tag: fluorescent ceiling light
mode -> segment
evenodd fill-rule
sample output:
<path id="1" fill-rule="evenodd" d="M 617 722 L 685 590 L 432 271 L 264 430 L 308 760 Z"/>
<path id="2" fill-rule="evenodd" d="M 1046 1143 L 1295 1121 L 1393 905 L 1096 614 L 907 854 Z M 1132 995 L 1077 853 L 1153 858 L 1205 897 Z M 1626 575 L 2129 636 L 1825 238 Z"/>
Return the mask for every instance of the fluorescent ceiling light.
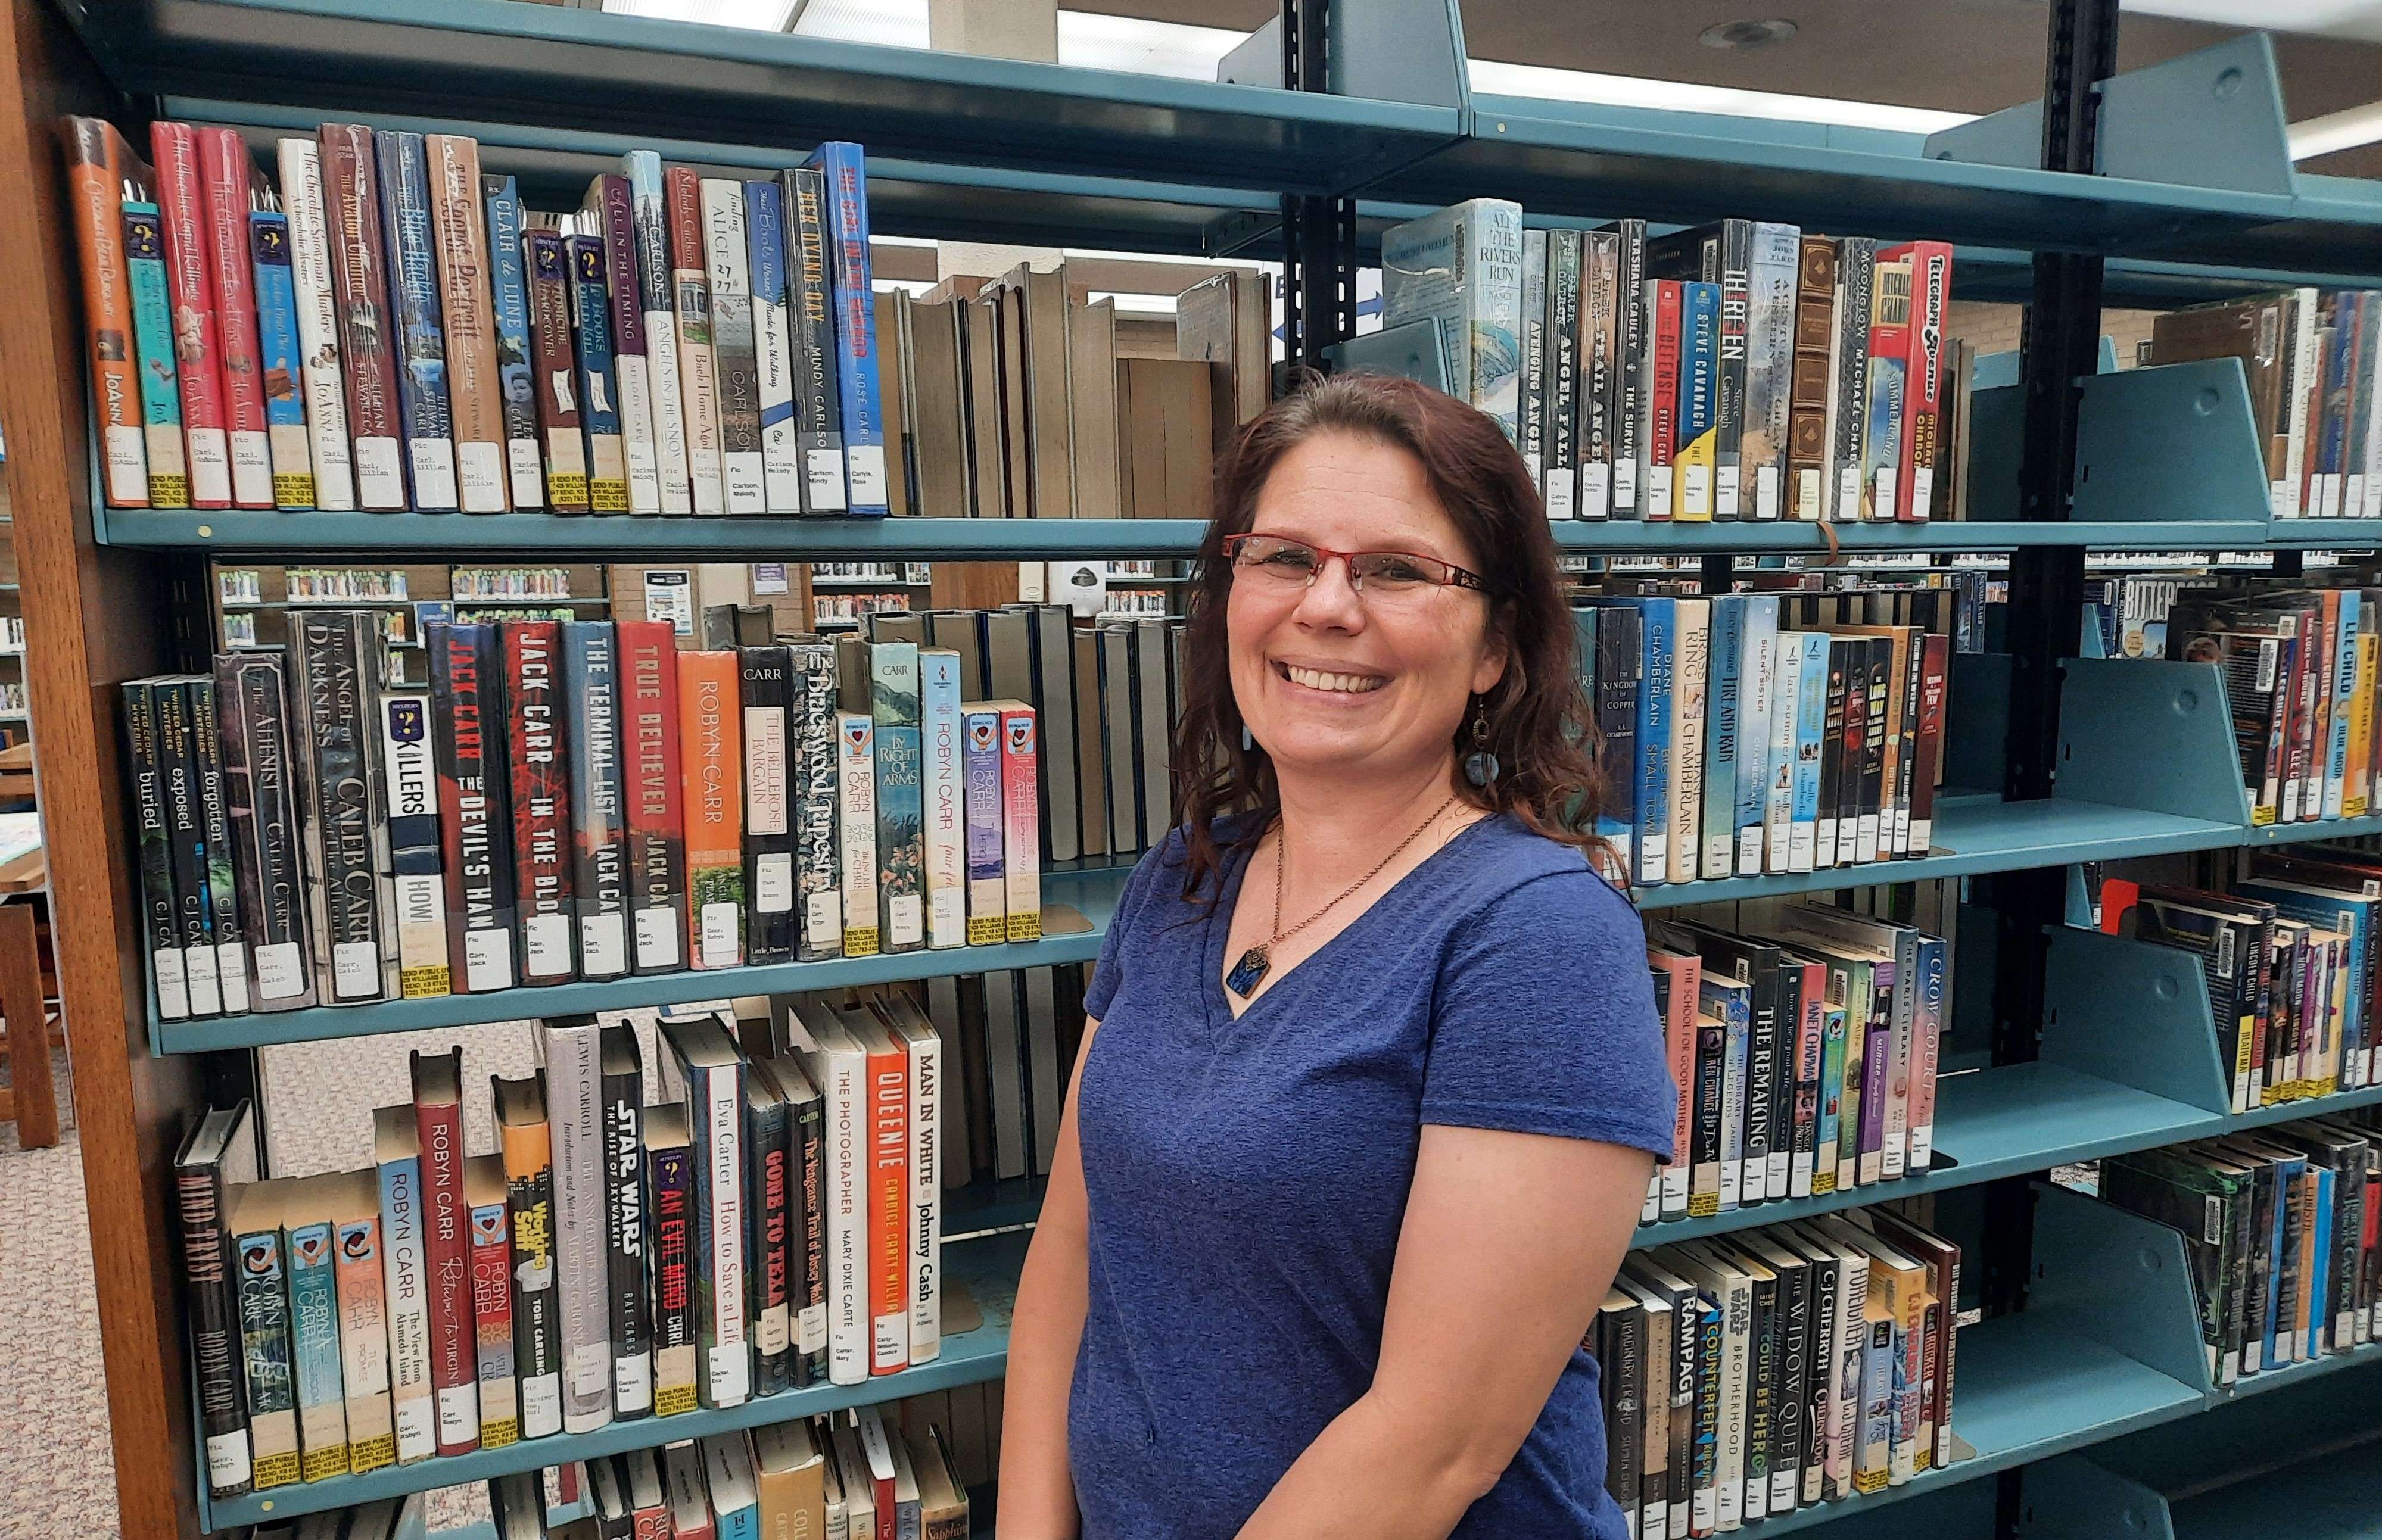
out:
<path id="1" fill-rule="evenodd" d="M 928 45 L 928 0 L 807 0 L 794 27 L 798 35 L 882 45 L 926 49 Z"/>
<path id="2" fill-rule="evenodd" d="M 608 13 L 765 31 L 783 31 L 796 0 L 603 0 L 602 8 Z"/>
<path id="3" fill-rule="evenodd" d="M 2290 126 L 2289 132 L 2291 156 L 2296 162 L 2382 141 L 2382 101 L 2324 116 Z"/>
<path id="4" fill-rule="evenodd" d="M 2382 42 L 2382 9 L 2368 0 L 2120 0 L 2124 10 L 2253 31 L 2267 31 Z"/>
<path id="5" fill-rule="evenodd" d="M 1841 101 L 1473 59 L 1468 62 L 1472 86 L 1478 92 L 1599 104 L 1786 120 L 1926 134 L 1971 120 L 1972 115 L 1871 103 Z"/>
<path id="6" fill-rule="evenodd" d="M 1074 66 L 1212 81 L 1222 57 L 1248 36 L 1242 31 L 1061 9 L 1058 14 L 1059 62 Z"/>

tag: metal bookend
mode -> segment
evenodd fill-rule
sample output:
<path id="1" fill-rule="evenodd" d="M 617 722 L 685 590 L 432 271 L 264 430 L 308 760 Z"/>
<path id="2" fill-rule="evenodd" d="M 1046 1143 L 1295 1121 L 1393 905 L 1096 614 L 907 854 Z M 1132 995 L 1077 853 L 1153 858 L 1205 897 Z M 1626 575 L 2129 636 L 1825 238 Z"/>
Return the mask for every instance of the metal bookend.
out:
<path id="1" fill-rule="evenodd" d="M 1326 0 L 1332 6 L 1328 23 L 1331 41 L 1326 81 L 1332 94 L 1470 110 L 1471 95 L 1461 18 L 1455 0 Z M 1263 24 L 1219 62 L 1217 78 L 1221 82 L 1281 87 L 1283 83 L 1280 15 Z"/>
<path id="2" fill-rule="evenodd" d="M 2167 1500 L 2158 1491 L 2107 1469 L 2082 1455 L 2070 1454 L 2027 1467 L 2018 1532 L 2020 1540 L 2107 1540 L 2114 1535 L 2133 1540 L 2173 1540 L 2174 1534 Z"/>
<path id="3" fill-rule="evenodd" d="M 2070 519 L 2081 521 L 2190 520 L 2240 524 L 2239 533 L 2259 539 L 2270 506 L 2265 464 L 2252 414 L 2246 379 L 2239 359 L 2221 359 L 2101 373 L 2084 379 L 2080 410 L 2077 469 Z M 2023 409 L 2022 395 L 2015 385 L 1976 389 L 1971 409 L 1970 518 L 1980 522 L 2016 519 Z"/>
<path id="4" fill-rule="evenodd" d="M 2216 665 L 2146 659 L 2076 660 L 2062 665 L 2064 681 L 2061 712 L 2062 731 L 2056 796 L 2248 828 L 2251 814 L 2221 677 Z"/>
<path id="5" fill-rule="evenodd" d="M 2190 951 L 2063 926 L 2052 931 L 2046 970 L 2042 1058 L 2093 1076 L 2219 1115 L 2229 1111 L 2231 1082 L 2218 1057 L 2211 1028 L 2213 1011 L 2199 959 Z"/>
<path id="6" fill-rule="evenodd" d="M 2025 1317 L 2039 1319 L 2047 1313 L 2081 1338 L 2113 1350 L 2196 1393 L 2204 1393 L 2209 1380 L 2193 1282 L 2181 1234 L 2167 1227 L 2057 1186 L 2037 1182 L 2033 1244 L 2036 1276 L 2030 1289 Z"/>

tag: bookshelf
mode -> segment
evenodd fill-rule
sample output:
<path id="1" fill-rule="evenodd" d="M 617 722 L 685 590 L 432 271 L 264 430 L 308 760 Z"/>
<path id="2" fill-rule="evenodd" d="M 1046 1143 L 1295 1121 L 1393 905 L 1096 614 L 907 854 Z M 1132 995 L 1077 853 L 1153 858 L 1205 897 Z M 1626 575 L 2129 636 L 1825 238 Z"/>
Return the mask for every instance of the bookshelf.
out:
<path id="1" fill-rule="evenodd" d="M 1518 199 L 1538 226 L 1750 214 L 1836 231 L 1955 238 L 1963 297 L 2067 296 L 2076 313 L 2038 319 L 2038 373 L 2098 328 L 2090 301 L 2176 303 L 2286 282 L 2357 285 L 2382 273 L 2382 187 L 2297 174 L 2281 153 L 2274 58 L 2260 38 L 2109 83 L 2098 175 L 2039 168 L 2005 119 L 1947 140 L 1473 95 L 1452 0 L 1351 3 L 1334 15 L 1337 95 L 877 48 L 486 0 L 19 0 L 0 18 L 0 193 L 34 216 L 0 226 L 0 261 L 28 296 L 0 312 L 0 413 L 7 422 L 24 612 L 44 641 L 24 669 L 42 715 L 54 874 L 105 923 L 62 929 L 57 957 L 74 1050 L 123 1532 L 138 1540 L 190 1534 L 999 1375 L 1021 1237 L 995 1235 L 951 1250 L 988 1322 L 904 1375 L 211 1504 L 196 1480 L 166 1164 L 185 1120 L 262 1045 L 1094 957 L 1123 877 L 1117 868 L 1046 874 L 1046 895 L 1086 924 L 1036 943 L 161 1025 L 140 972 L 114 685 L 178 666 L 191 641 L 174 596 L 205 557 L 598 560 L 1187 558 L 1203 532 L 1193 520 L 641 519 L 109 510 L 97 503 L 76 268 L 52 125 L 68 111 L 138 122 L 141 110 L 244 127 L 259 141 L 330 117 L 473 134 L 488 165 L 550 205 L 631 144 L 711 166 L 781 167 L 829 132 L 868 146 L 875 224 L 885 234 L 1213 255 L 1286 255 L 1283 200 L 1348 201 L 1359 258 L 1394 220 L 1480 193 Z M 1917 527 L 1812 525 L 1569 523 L 1555 537 L 1573 555 L 2007 554 L 2017 595 L 2044 620 L 2006 675 L 1957 685 L 1968 794 L 1939 805 L 1934 851 L 1912 862 L 1644 889 L 1647 909 L 1952 876 L 1985 877 L 1999 925 L 1962 963 L 1995 982 L 1992 1050 L 1942 1082 L 1937 1166 L 1903 1182 L 1650 1227 L 1641 1241 L 1708 1235 L 1909 1193 L 1973 1192 L 1986 1200 L 1988 1319 L 1961 1331 L 1955 1427 L 1974 1456 L 1880 1495 L 1763 1522 L 1761 1532 L 1891 1533 L 1909 1513 L 1957 1515 L 1946 1534 L 1995 1534 L 1989 1475 L 2008 1497 L 2067 1479 L 2072 1452 L 2376 1381 L 2372 1348 L 2219 1390 L 2207 1384 L 2181 1245 L 2170 1233 L 2026 1179 L 2055 1166 L 2378 1099 L 2371 1091 L 2236 1117 L 2220 1110 L 2196 974 L 2147 959 L 2061 931 L 2068 866 L 2083 862 L 2382 831 L 2382 819 L 2253 828 L 2210 670 L 2080 662 L 2068 590 L 2090 551 L 2290 552 L 2373 543 L 2382 525 L 2273 519 L 2242 481 L 2248 423 L 2240 373 L 2179 365 L 2036 392 L 2070 451 L 2062 458 L 2014 385 L 1990 405 L 2006 517 Z M 952 1221 L 992 1230 L 1031 1219 L 1039 1187 L 1013 1181 L 966 1194 Z M 2214 71 L 2234 70 L 2244 111 L 2192 116 Z M 2058 273 L 2034 269 L 2036 250 L 2072 254 Z M 2140 767 L 2143 741 L 2162 744 L 2158 774 Z M 1334 275 L 1307 272 L 1308 311 Z"/>

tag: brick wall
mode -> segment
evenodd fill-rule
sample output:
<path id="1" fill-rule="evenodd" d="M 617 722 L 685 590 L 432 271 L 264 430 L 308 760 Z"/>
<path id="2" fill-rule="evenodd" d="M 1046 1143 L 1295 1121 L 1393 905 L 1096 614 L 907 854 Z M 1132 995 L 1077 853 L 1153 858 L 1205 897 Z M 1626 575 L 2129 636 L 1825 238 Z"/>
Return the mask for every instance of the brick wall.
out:
<path id="1" fill-rule="evenodd" d="M 1949 308 L 1947 326 L 1950 336 L 1970 341 L 1980 355 L 2018 350 L 2021 340 L 2022 307 L 2011 304 L 1955 301 Z M 2148 338 L 2156 311 L 2104 310 L 2102 331 L 2114 340 L 2119 368 L 2132 367 L 2137 343 Z"/>

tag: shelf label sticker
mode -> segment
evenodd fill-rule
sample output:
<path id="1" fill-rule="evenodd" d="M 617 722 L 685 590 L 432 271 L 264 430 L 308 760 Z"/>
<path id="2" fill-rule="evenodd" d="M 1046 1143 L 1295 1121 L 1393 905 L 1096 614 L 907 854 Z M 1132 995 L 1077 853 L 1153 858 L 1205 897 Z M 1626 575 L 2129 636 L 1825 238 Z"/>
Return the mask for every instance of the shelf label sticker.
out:
<path id="1" fill-rule="evenodd" d="M 852 506 L 860 507 L 883 507 L 887 501 L 885 452 L 881 446 L 848 445 L 846 454 Z"/>
<path id="2" fill-rule="evenodd" d="M 1780 468 L 1775 465 L 1764 465 L 1757 468 L 1755 481 L 1755 500 L 1754 518 L 1760 520 L 1775 520 L 1781 517 L 1780 498 L 1782 483 Z"/>
<path id="3" fill-rule="evenodd" d="M 440 1387 L 436 1393 L 436 1408 L 439 1436 L 443 1441 L 451 1443 L 476 1439 L 479 1431 L 478 1412 L 478 1387 L 476 1382 L 455 1387 Z"/>
<path id="4" fill-rule="evenodd" d="M 642 908 L 635 916 L 638 965 L 650 968 L 671 968 L 678 965 L 680 955 L 679 944 L 680 927 L 678 915 L 671 907 Z"/>
<path id="5" fill-rule="evenodd" d="M 1913 521 L 1925 521 L 1931 517 L 1933 483 L 1935 470 L 1931 466 L 1914 467 L 1912 477 L 1912 503 Z"/>
<path id="6" fill-rule="evenodd" d="M 249 1484 L 252 1478 L 252 1465 L 247 1430 L 241 1429 L 207 1437 L 205 1450 L 211 1487 L 218 1490 Z"/>
<path id="7" fill-rule="evenodd" d="M 1546 478 L 1544 487 L 1544 501 L 1547 517 L 1551 519 L 1568 519 L 1574 517 L 1577 473 L 1572 467 L 1564 467 L 1555 471 Z"/>
<path id="8" fill-rule="evenodd" d="M 153 972 L 160 1018 L 167 1019 L 187 1018 L 191 1013 L 182 951 L 179 947 L 159 947 L 152 952 Z"/>
<path id="9" fill-rule="evenodd" d="M 1724 464 L 1717 467 L 1715 494 L 1712 510 L 1715 518 L 1739 516 L 1743 513 L 1742 503 L 1741 465 Z"/>
<path id="10" fill-rule="evenodd" d="M 643 1351 L 631 1355 L 619 1355 L 614 1358 L 614 1391 L 617 1406 L 623 1411 L 650 1407 L 652 1400 L 652 1358 L 649 1352 Z"/>
<path id="11" fill-rule="evenodd" d="M 509 469 L 501 443 L 490 441 L 465 441 L 456 446 L 462 509 L 466 511 L 503 511 L 507 510 Z"/>
<path id="12" fill-rule="evenodd" d="M 1638 463 L 1634 457 L 1616 460 L 1612 467 L 1613 507 L 1615 512 L 1634 511 L 1638 507 Z"/>
<path id="13" fill-rule="evenodd" d="M 246 944 L 239 942 L 218 943 L 215 949 L 224 1008 L 227 1014 L 246 1014 L 249 1010 Z"/>
<path id="14" fill-rule="evenodd" d="M 808 502 L 804 511 L 813 513 L 842 511 L 846 506 L 842 457 L 835 448 L 811 448 L 804 453 Z"/>
<path id="15" fill-rule="evenodd" d="M 408 439 L 417 509 L 428 511 L 442 511 L 457 509 L 459 500 L 452 443 L 446 439 Z"/>
<path id="16" fill-rule="evenodd" d="M 617 974 L 628 969 L 625 915 L 618 913 L 585 916 L 581 923 L 581 947 L 583 972 L 592 975 Z"/>
<path id="17" fill-rule="evenodd" d="M 571 1392 L 576 1398 L 601 1397 L 608 1392 L 611 1381 L 611 1366 L 608 1347 L 601 1342 L 576 1345 L 569 1351 L 568 1375 Z"/>
<path id="18" fill-rule="evenodd" d="M 755 861 L 754 908 L 759 913 L 784 913 L 792 911 L 794 898 L 793 858 L 792 852 L 771 852 L 759 855 Z"/>
<path id="19" fill-rule="evenodd" d="M 1699 463 L 1689 463 L 1677 468 L 1682 480 L 1680 516 L 1709 519 L 1713 512 L 1713 471 L 1710 466 Z"/>
<path id="20" fill-rule="evenodd" d="M 842 932 L 841 897 L 840 890 L 833 888 L 811 893 L 806 899 L 804 925 L 805 940 L 814 946 L 841 947 Z"/>
<path id="21" fill-rule="evenodd" d="M 1577 512 L 1578 518 L 1592 519 L 1609 519 L 1611 510 L 1611 466 L 1608 462 L 1591 461 L 1579 466 L 1580 501 Z"/>
<path id="22" fill-rule="evenodd" d="M 382 987 L 380 952 L 374 940 L 339 942 L 333 947 L 334 979 L 336 994 L 342 998 L 376 997 Z"/>
<path id="23" fill-rule="evenodd" d="M 358 437 L 352 446 L 361 507 L 374 509 L 403 508 L 406 499 L 403 462 L 399 441 L 391 436 Z"/>
<path id="24" fill-rule="evenodd" d="M 525 1378 L 520 1385 L 522 1423 L 525 1435 L 531 1430 L 558 1431 L 561 1424 L 560 1384 L 559 1375 L 543 1375 Z"/>
<path id="25" fill-rule="evenodd" d="M 1675 515 L 1674 494 L 1674 466 L 1665 464 L 1648 466 L 1647 513 L 1667 519 Z"/>
<path id="26" fill-rule="evenodd" d="M 526 974 L 533 979 L 572 972 L 570 917 L 561 913 L 528 916 L 523 924 Z"/>
<path id="27" fill-rule="evenodd" d="M 924 907 L 921 898 L 915 894 L 890 896 L 887 905 L 888 947 L 894 948 L 918 946 L 923 940 Z"/>
<path id="28" fill-rule="evenodd" d="M 464 938 L 465 978 L 469 991 L 475 993 L 510 988 L 514 983 L 510 931 L 494 928 L 467 930 Z"/>
<path id="29" fill-rule="evenodd" d="M 1848 465 L 1839 471 L 1836 520 L 1842 522 L 1854 522 L 1860 519 L 1860 488 L 1861 481 L 1859 467 Z"/>
<path id="30" fill-rule="evenodd" d="M 700 914 L 702 965 L 707 968 L 733 967 L 738 963 L 741 934 L 741 904 L 715 901 L 703 904 Z"/>
<path id="31" fill-rule="evenodd" d="M 724 1407 L 740 1404 L 748 1397 L 747 1368 L 750 1352 L 740 1333 L 740 1340 L 706 1350 L 708 1378 L 714 1406 Z"/>

